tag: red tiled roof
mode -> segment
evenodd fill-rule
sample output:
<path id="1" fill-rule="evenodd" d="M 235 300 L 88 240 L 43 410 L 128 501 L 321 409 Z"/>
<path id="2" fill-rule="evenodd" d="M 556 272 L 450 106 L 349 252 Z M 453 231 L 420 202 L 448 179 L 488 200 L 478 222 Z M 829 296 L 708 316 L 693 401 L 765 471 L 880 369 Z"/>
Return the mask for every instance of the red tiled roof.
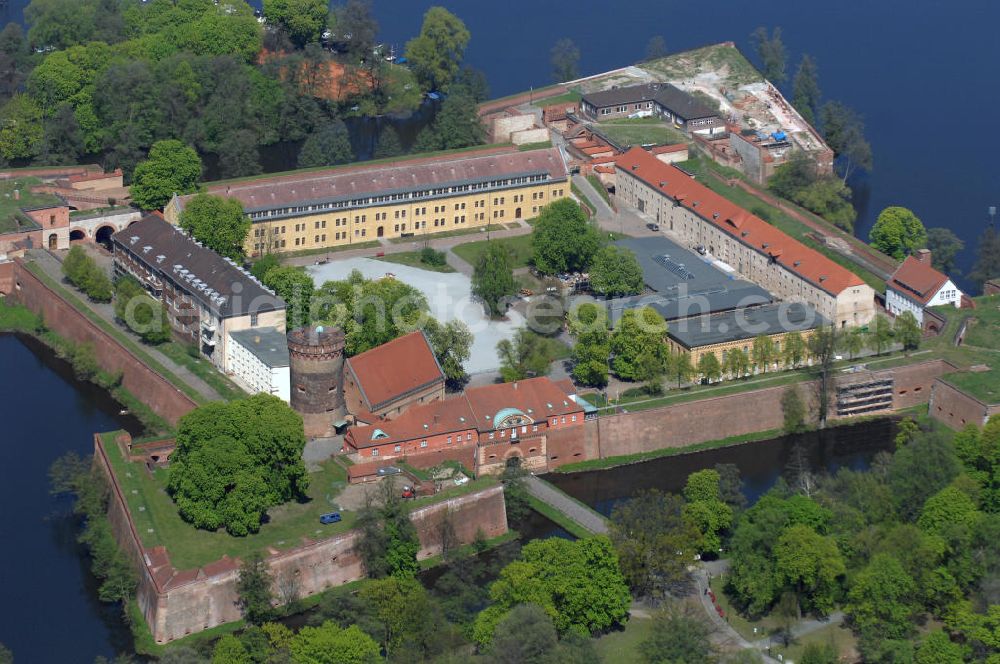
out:
<path id="1" fill-rule="evenodd" d="M 887 283 L 888 287 L 900 293 L 909 299 L 917 301 L 925 305 L 938 293 L 948 280 L 947 276 L 933 268 L 929 263 L 923 262 L 912 256 L 908 256 Z"/>
<path id="2" fill-rule="evenodd" d="M 547 377 L 539 377 L 510 383 L 503 383 L 476 387 L 466 390 L 465 395 L 475 415 L 477 428 L 481 431 L 493 431 L 493 423 L 498 413 L 505 409 L 515 408 L 535 421 L 544 421 L 547 417 L 582 412 L 582 408 L 575 403 L 557 384 Z"/>
<path id="3" fill-rule="evenodd" d="M 699 217 L 732 235 L 745 245 L 770 257 L 790 272 L 835 296 L 850 287 L 863 285 L 864 281 L 858 276 L 816 251 L 806 246 L 696 181 L 687 174 L 673 165 L 664 163 L 640 147 L 634 147 L 617 160 L 617 165 L 623 172 L 636 177 L 695 213 Z"/>
<path id="4" fill-rule="evenodd" d="M 583 408 L 571 399 L 565 385 L 557 383 L 545 376 L 511 383 L 504 383 L 468 388 L 463 395 L 412 407 L 393 420 L 377 422 L 371 426 L 353 426 L 346 433 L 347 443 L 358 449 L 415 439 L 421 436 L 431 436 L 473 429 L 483 432 L 493 431 L 497 415 L 504 416 L 503 410 L 513 409 L 539 423 L 550 417 L 582 412 Z"/>
<path id="5" fill-rule="evenodd" d="M 655 155 L 683 151 L 689 149 L 686 143 L 679 144 L 656 146 L 652 148 L 651 153 Z"/>
<path id="6" fill-rule="evenodd" d="M 436 436 L 475 428 L 474 416 L 464 396 L 458 396 L 411 407 L 393 420 L 378 421 L 369 426 L 354 426 L 347 431 L 346 438 L 350 445 L 358 449 L 410 440 L 422 436 Z"/>
<path id="7" fill-rule="evenodd" d="M 599 165 L 594 167 L 594 169 L 596 172 L 608 174 L 613 174 L 615 171 L 613 167 Z"/>
<path id="8" fill-rule="evenodd" d="M 422 331 L 415 331 L 348 359 L 347 364 L 355 379 L 368 406 L 368 410 L 378 410 L 380 406 L 411 392 L 444 380 L 444 375 L 426 337 Z"/>

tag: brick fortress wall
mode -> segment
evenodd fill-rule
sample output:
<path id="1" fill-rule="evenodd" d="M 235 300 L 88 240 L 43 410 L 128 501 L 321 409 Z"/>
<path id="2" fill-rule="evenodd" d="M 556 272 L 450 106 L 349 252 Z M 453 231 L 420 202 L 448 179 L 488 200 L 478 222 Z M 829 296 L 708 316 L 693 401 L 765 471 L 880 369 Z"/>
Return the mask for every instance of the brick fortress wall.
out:
<path id="1" fill-rule="evenodd" d="M 679 448 L 706 442 L 782 428 L 783 424 L 781 399 L 788 386 L 781 386 L 624 414 L 608 415 L 585 423 L 584 436 L 556 442 L 549 436 L 549 469 L 582 460 L 634 454 L 668 448 Z M 931 360 L 926 362 L 888 370 L 894 377 L 893 410 L 901 410 L 928 402 L 937 377 L 955 369 L 943 360 Z M 815 382 L 798 383 L 799 392 L 808 401 L 815 392 Z"/>
<path id="2" fill-rule="evenodd" d="M 163 643 L 241 618 L 237 603 L 236 585 L 240 561 L 226 557 L 195 570 L 176 570 L 170 565 L 168 553 L 163 547 L 144 548 L 130 516 L 125 498 L 113 475 L 99 435 L 95 435 L 95 462 L 108 478 L 111 486 L 109 515 L 117 541 L 138 565 L 140 573 L 137 601 L 156 642 Z M 275 594 L 280 598 L 282 589 L 294 585 L 300 598 L 365 577 L 364 568 L 354 550 L 358 535 L 356 530 L 318 541 L 307 541 L 294 549 L 272 553 L 267 559 L 275 580 Z M 442 523 L 448 518 L 451 522 L 459 545 L 471 544 L 480 532 L 487 538 L 499 537 L 508 531 L 502 486 L 491 487 L 415 509 L 410 514 L 420 540 L 419 560 L 441 554 Z"/>
<path id="3" fill-rule="evenodd" d="M 992 415 L 1000 414 L 1000 405 L 994 404 L 986 404 L 963 392 L 951 385 L 941 380 L 936 380 L 933 385 L 929 405 L 929 412 L 932 417 L 944 423 L 954 429 L 960 429 L 970 423 L 982 427 Z"/>
<path id="4" fill-rule="evenodd" d="M 182 416 L 196 407 L 196 403 L 162 376 L 144 363 L 86 317 L 29 271 L 24 263 L 19 259 L 14 261 L 11 297 L 42 317 L 46 327 L 62 337 L 76 343 L 88 343 L 93 345 L 97 360 L 101 368 L 108 373 L 122 372 L 122 384 L 131 394 L 136 395 L 158 415 L 174 425 Z"/>

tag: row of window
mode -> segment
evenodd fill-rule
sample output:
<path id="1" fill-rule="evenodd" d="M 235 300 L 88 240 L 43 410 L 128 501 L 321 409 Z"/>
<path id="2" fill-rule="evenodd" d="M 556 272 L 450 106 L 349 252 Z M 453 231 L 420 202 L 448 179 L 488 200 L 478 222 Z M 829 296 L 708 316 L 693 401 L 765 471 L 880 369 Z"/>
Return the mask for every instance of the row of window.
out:
<path id="1" fill-rule="evenodd" d="M 265 219 L 271 217 L 339 209 L 359 207 L 399 201 L 419 199 L 471 191 L 476 191 L 542 182 L 550 179 L 547 173 L 514 177 L 447 187 L 441 187 L 425 190 L 390 194 L 311 205 L 291 206 L 250 213 L 251 219 Z"/>

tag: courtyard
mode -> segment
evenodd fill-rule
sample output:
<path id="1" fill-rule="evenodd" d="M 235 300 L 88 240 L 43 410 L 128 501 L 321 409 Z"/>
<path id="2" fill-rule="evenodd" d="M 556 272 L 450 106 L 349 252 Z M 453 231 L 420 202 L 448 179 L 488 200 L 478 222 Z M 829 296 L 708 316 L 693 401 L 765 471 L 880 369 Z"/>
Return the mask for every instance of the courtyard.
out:
<path id="1" fill-rule="evenodd" d="M 471 292 L 471 279 L 462 273 L 440 273 L 400 264 L 392 264 L 368 258 L 357 257 L 306 267 L 318 287 L 326 281 L 346 279 L 353 270 L 357 270 L 366 278 L 377 279 L 390 275 L 420 290 L 426 298 L 430 309 L 430 315 L 442 323 L 457 319 L 465 322 L 474 336 L 470 358 L 466 363 L 466 371 L 470 374 L 490 372 L 497 370 L 500 364 L 496 349 L 497 343 L 504 339 L 512 339 L 516 331 L 525 325 L 525 317 L 520 313 L 510 309 L 506 320 L 494 321 L 487 317 L 481 304 L 475 301 Z"/>

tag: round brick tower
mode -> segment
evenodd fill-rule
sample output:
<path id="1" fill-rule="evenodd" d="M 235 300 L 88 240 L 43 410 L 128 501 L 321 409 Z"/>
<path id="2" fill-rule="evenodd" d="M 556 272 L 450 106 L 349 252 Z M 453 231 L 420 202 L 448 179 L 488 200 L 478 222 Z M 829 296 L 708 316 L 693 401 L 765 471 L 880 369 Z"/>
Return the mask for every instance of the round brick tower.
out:
<path id="1" fill-rule="evenodd" d="M 320 325 L 292 330 L 287 336 L 290 366 L 290 406 L 303 416 L 306 435 L 311 436 L 322 436 L 331 434 L 334 421 L 343 418 L 346 412 L 343 390 L 343 372 L 345 337 L 343 331 L 338 328 L 326 328 Z"/>

